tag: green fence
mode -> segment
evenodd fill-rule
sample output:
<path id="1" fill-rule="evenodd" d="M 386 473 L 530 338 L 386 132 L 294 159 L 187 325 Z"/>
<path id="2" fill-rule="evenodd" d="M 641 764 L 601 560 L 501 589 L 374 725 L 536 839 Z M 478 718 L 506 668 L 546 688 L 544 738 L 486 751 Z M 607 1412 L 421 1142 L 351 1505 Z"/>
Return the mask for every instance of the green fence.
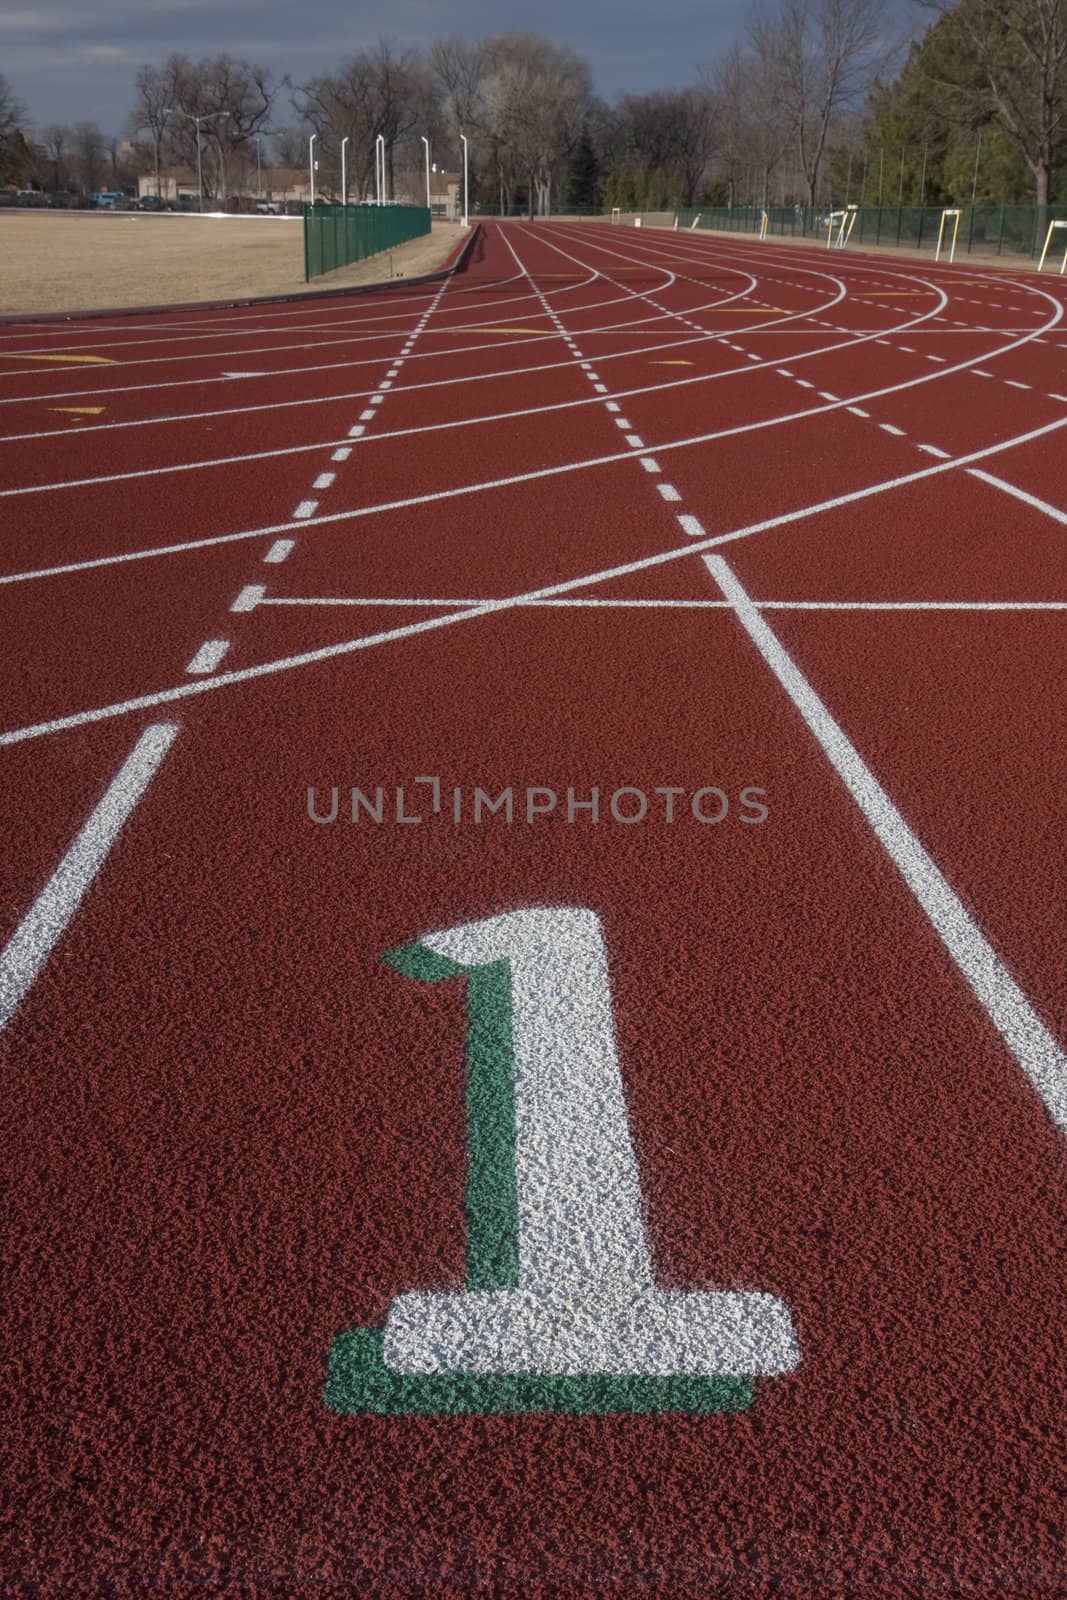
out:
<path id="1" fill-rule="evenodd" d="M 431 217 L 428 208 L 405 205 L 318 205 L 304 208 L 305 281 L 430 233 Z"/>
<path id="2" fill-rule="evenodd" d="M 961 207 L 956 253 L 1007 254 L 1034 257 L 1040 254 L 1049 221 L 1067 219 L 1067 205 L 1049 206 L 1043 215 L 1034 206 L 984 204 Z M 849 242 L 851 246 L 876 245 L 935 250 L 942 213 L 945 208 L 941 206 L 869 206 L 858 209 Z M 698 217 L 697 228 L 759 234 L 764 208 L 749 206 L 692 208 L 678 211 L 679 229 L 689 228 Z M 830 207 L 777 206 L 767 208 L 768 232 L 773 235 L 827 239 Z M 947 218 L 945 228 L 946 252 L 955 220 Z"/>

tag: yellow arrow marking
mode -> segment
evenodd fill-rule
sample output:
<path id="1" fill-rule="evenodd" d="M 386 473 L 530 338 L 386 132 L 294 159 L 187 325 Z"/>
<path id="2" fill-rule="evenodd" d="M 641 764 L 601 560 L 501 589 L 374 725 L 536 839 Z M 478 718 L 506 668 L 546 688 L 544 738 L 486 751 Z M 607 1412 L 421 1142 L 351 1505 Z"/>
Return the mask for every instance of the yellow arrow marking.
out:
<path id="1" fill-rule="evenodd" d="M 49 407 L 50 411 L 78 415 L 98 415 L 102 413 L 105 408 L 101 407 Z"/>
<path id="2" fill-rule="evenodd" d="M 87 364 L 116 364 L 114 359 L 95 355 L 78 354 L 25 352 L 21 353 L 0 352 L 0 359 Z"/>
<path id="3" fill-rule="evenodd" d="M 474 325 L 448 329 L 449 332 L 516 334 L 543 335 L 553 332 L 551 328 L 505 327 Z"/>

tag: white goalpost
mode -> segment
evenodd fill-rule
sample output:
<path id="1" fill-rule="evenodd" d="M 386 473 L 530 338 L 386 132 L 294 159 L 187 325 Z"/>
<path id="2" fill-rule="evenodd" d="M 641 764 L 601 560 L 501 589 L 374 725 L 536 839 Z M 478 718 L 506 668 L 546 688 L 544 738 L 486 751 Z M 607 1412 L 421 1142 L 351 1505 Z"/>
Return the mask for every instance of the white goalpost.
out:
<path id="1" fill-rule="evenodd" d="M 1044 266 L 1045 260 L 1051 245 L 1054 233 L 1058 230 L 1067 228 L 1067 220 L 1054 220 L 1049 223 L 1037 270 L 1041 272 Z M 1059 271 L 1063 276 L 1067 265 L 1067 243 L 1065 243 L 1064 254 Z"/>
<path id="2" fill-rule="evenodd" d="M 961 212 L 960 208 L 947 208 L 942 211 L 939 228 L 937 245 L 935 253 L 935 262 L 940 259 L 944 238 L 946 223 L 949 218 L 953 218 L 954 222 L 949 253 L 949 262 L 953 263 L 960 222 Z"/>

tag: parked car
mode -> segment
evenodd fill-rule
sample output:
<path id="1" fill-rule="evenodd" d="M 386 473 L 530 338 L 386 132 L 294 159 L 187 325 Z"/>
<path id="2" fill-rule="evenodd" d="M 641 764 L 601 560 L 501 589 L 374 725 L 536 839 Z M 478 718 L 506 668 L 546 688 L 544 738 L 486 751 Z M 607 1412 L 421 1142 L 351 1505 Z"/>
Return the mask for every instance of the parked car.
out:
<path id="1" fill-rule="evenodd" d="M 139 208 L 145 212 L 165 213 L 173 207 L 161 197 L 149 194 L 140 197 Z"/>
<path id="2" fill-rule="evenodd" d="M 48 198 L 41 190 L 18 190 L 17 204 L 22 207 L 40 208 L 47 207 Z"/>
<path id="3" fill-rule="evenodd" d="M 19 196 L 17 190 L 13 188 L 0 188 L 0 207 L 15 207 L 18 203 Z"/>
<path id="4" fill-rule="evenodd" d="M 283 205 L 281 201 L 263 198 L 258 198 L 255 203 L 255 213 L 263 215 L 281 215 L 283 211 Z"/>
<path id="5" fill-rule="evenodd" d="M 73 192 L 64 190 L 57 190 L 48 197 L 48 207 L 54 209 L 69 209 L 77 207 L 80 203 L 78 195 Z"/>
<path id="6" fill-rule="evenodd" d="M 285 202 L 285 215 L 290 216 L 302 216 L 304 213 L 304 203 L 299 201 L 290 200 Z"/>
<path id="7" fill-rule="evenodd" d="M 90 195 L 90 204 L 95 208 L 112 210 L 117 208 L 124 197 L 118 191 L 100 191 Z"/>

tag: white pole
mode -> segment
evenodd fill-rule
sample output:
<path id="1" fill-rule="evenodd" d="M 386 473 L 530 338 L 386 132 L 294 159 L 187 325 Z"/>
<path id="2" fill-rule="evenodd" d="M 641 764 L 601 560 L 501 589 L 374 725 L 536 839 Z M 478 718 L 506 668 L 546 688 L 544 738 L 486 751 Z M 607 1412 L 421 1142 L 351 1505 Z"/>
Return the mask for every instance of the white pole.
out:
<path id="1" fill-rule="evenodd" d="M 317 133 L 310 136 L 309 143 L 309 168 L 310 190 L 310 204 L 314 207 L 315 201 L 314 155 L 314 147 L 318 136 Z"/>
<path id="2" fill-rule="evenodd" d="M 426 196 L 426 206 L 428 210 L 431 208 L 430 189 L 430 145 L 427 136 L 421 136 L 425 149 Z"/>
<path id="3" fill-rule="evenodd" d="M 342 141 L 341 148 L 341 170 L 342 192 L 342 205 L 347 206 L 347 187 L 346 164 L 346 148 L 349 141 L 349 137 L 345 136 Z"/>
<path id="4" fill-rule="evenodd" d="M 469 199 L 468 166 L 469 154 L 467 137 L 461 134 L 460 137 L 463 148 L 463 227 L 469 226 Z"/>
<path id="5" fill-rule="evenodd" d="M 384 139 L 382 134 L 376 136 L 375 155 L 376 203 L 380 205 L 383 199 L 384 177 L 384 154 L 383 149 Z"/>

